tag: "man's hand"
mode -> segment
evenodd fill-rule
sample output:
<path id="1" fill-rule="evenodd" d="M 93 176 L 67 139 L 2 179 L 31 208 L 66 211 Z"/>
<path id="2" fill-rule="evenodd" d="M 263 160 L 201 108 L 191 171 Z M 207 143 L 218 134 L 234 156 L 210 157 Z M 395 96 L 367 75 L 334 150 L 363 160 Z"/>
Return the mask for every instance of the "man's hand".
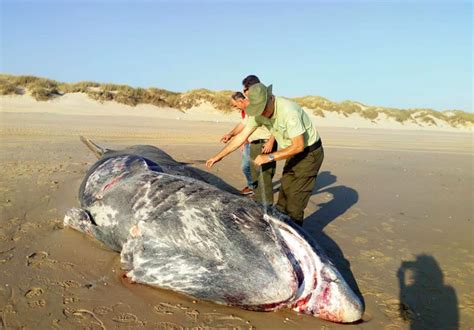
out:
<path id="1" fill-rule="evenodd" d="M 254 163 L 256 166 L 260 166 L 266 163 L 270 162 L 268 155 L 259 155 L 255 158 Z"/>
<path id="2" fill-rule="evenodd" d="M 210 168 L 216 163 L 220 161 L 222 159 L 220 159 L 216 157 L 213 157 L 209 159 L 206 162 L 206 167 Z"/>
<path id="3" fill-rule="evenodd" d="M 225 143 L 227 143 L 233 136 L 232 134 L 228 133 L 226 134 L 221 138 L 220 142 Z"/>
<path id="4" fill-rule="evenodd" d="M 272 135 L 271 135 L 267 142 L 266 142 L 262 148 L 262 153 L 265 154 L 271 153 L 273 149 L 275 141 L 275 137 Z"/>
<path id="5" fill-rule="evenodd" d="M 271 152 L 273 148 L 274 140 L 268 140 L 264 145 L 262 148 L 262 152 L 263 154 L 267 154 Z"/>
<path id="6" fill-rule="evenodd" d="M 233 135 L 234 137 L 220 152 L 206 161 L 206 167 L 211 168 L 213 165 L 221 160 L 229 154 L 234 151 L 243 144 L 244 144 L 247 139 L 256 129 L 255 127 L 245 127 L 242 125 L 243 128 L 241 132 L 236 135 Z"/>

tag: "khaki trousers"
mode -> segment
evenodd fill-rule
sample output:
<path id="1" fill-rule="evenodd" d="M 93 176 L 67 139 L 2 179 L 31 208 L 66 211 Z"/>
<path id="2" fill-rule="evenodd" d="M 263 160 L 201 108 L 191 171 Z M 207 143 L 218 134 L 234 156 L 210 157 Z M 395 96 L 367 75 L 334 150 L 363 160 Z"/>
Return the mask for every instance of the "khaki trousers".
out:
<path id="1" fill-rule="evenodd" d="M 304 151 L 286 160 L 281 180 L 281 186 L 276 207 L 279 211 L 288 215 L 296 222 L 301 225 L 303 224 L 304 212 L 315 185 L 317 175 L 324 159 L 324 151 L 322 146 L 315 150 L 310 152 Z"/>

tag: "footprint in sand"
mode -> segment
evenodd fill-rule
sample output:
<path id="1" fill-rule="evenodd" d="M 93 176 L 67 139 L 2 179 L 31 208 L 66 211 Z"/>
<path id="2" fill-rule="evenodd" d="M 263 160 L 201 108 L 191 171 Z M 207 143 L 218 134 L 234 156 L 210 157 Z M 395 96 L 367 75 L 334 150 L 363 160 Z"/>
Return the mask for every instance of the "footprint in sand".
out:
<path id="1" fill-rule="evenodd" d="M 52 266 L 52 265 L 57 263 L 57 261 L 49 258 L 49 254 L 47 252 L 43 251 L 39 251 L 31 254 L 32 255 L 27 256 L 27 266 L 36 268 L 40 268 L 46 266 Z"/>
<path id="2" fill-rule="evenodd" d="M 250 325 L 250 322 L 234 315 L 229 315 L 217 313 L 205 313 L 202 318 L 202 324 L 204 327 L 217 328 L 226 328 L 253 329 L 254 327 Z"/>
<path id="3" fill-rule="evenodd" d="M 73 296 L 63 296 L 63 304 L 65 305 L 78 302 L 79 300 L 79 299 Z"/>
<path id="4" fill-rule="evenodd" d="M 185 314 L 187 318 L 193 322 L 197 322 L 200 314 L 200 312 L 196 310 L 192 310 L 190 311 L 186 311 Z"/>
<path id="5" fill-rule="evenodd" d="M 153 327 L 153 329 L 162 330 L 184 330 L 185 328 L 181 325 L 171 322 L 158 322 L 160 323 L 156 323 Z"/>
<path id="6" fill-rule="evenodd" d="M 30 301 L 28 302 L 28 306 L 31 308 L 42 308 L 46 306 L 46 301 L 44 299 L 40 299 L 38 300 Z"/>
<path id="7" fill-rule="evenodd" d="M 42 288 L 40 287 L 33 287 L 26 292 L 25 297 L 29 299 L 37 297 L 43 294 L 44 292 Z"/>
<path id="8" fill-rule="evenodd" d="M 58 285 L 65 289 L 76 288 L 82 287 L 81 286 L 81 284 L 76 281 L 72 280 L 65 280 L 67 281 L 57 283 L 60 284 Z"/>
<path id="9" fill-rule="evenodd" d="M 8 248 L 3 251 L 0 251 L 0 264 L 6 263 L 11 260 L 13 259 L 14 255 L 13 253 L 8 253 L 16 248 L 14 247 L 10 247 L 12 248 Z"/>
<path id="10" fill-rule="evenodd" d="M 160 314 L 165 314 L 179 316 L 180 318 L 184 317 L 198 328 L 252 328 L 250 322 L 239 317 L 232 315 L 217 313 L 202 313 L 197 310 L 178 304 L 175 305 L 164 302 L 160 303 L 160 304 L 153 306 L 154 311 Z M 159 326 L 160 329 L 182 329 L 183 327 L 174 323 L 162 322 Z"/>
<path id="11" fill-rule="evenodd" d="M 100 316 L 106 315 L 113 311 L 113 309 L 109 307 L 105 306 L 98 306 L 93 309 L 93 312 L 98 315 L 102 315 Z"/>
<path id="12" fill-rule="evenodd" d="M 166 314 L 171 315 L 178 311 L 180 311 L 180 308 L 181 307 L 166 303 L 160 303 L 160 304 L 153 306 L 154 311 L 160 314 Z"/>
<path id="13" fill-rule="evenodd" d="M 133 323 L 142 323 L 138 320 L 137 316 L 131 313 L 122 313 L 113 318 L 111 319 L 115 322 L 122 323 L 128 323 L 126 324 Z"/>
<path id="14" fill-rule="evenodd" d="M 86 309 L 82 309 L 64 308 L 63 313 L 66 317 L 67 320 L 84 328 L 91 329 L 95 329 L 99 328 L 102 329 L 106 329 L 105 325 L 100 318 L 98 318 L 96 314 Z"/>
<path id="15" fill-rule="evenodd" d="M 111 320 L 116 323 L 122 324 L 123 326 L 135 328 L 141 328 L 145 326 L 145 322 L 141 321 L 133 312 L 132 314 L 132 309 L 129 305 L 121 303 L 116 304 L 111 307 L 103 306 L 96 307 L 94 310 L 94 315 L 96 315 L 95 313 L 102 316 L 106 315 Z"/>

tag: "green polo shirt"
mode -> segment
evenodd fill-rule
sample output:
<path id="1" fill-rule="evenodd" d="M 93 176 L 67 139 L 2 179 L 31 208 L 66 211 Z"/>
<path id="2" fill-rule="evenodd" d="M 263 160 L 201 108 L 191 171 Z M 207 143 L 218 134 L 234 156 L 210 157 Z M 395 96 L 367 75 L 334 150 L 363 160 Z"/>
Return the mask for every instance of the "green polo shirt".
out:
<path id="1" fill-rule="evenodd" d="M 255 127 L 266 126 L 275 138 L 278 143 L 280 149 L 286 148 L 292 144 L 292 138 L 303 134 L 305 147 L 312 145 L 319 140 L 319 135 L 307 113 L 302 108 L 298 103 L 282 97 L 275 97 L 275 109 L 272 117 L 269 119 L 262 116 L 249 116 L 247 122 L 246 126 L 254 128 Z"/>

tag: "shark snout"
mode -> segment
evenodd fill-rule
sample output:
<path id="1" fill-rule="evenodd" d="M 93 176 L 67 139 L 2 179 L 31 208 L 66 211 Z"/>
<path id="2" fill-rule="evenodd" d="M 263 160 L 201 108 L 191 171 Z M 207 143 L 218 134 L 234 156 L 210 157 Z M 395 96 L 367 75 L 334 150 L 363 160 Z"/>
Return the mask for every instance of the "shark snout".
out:
<path id="1" fill-rule="evenodd" d="M 340 323 L 350 323 L 358 321 L 363 318 L 364 308 L 361 298 L 355 294 L 336 269 L 326 269 L 323 273 L 322 281 L 319 282 L 316 290 L 311 298 L 312 302 L 308 303 L 314 315 L 327 320 Z"/>
<path id="2" fill-rule="evenodd" d="M 338 296 L 340 301 L 338 307 L 337 314 L 341 316 L 341 323 L 350 323 L 355 322 L 361 320 L 364 312 L 364 308 L 361 300 L 352 290 L 348 291 L 342 288 L 338 288 L 339 292 L 341 292 Z M 340 291 L 344 290 L 343 292 Z"/>

